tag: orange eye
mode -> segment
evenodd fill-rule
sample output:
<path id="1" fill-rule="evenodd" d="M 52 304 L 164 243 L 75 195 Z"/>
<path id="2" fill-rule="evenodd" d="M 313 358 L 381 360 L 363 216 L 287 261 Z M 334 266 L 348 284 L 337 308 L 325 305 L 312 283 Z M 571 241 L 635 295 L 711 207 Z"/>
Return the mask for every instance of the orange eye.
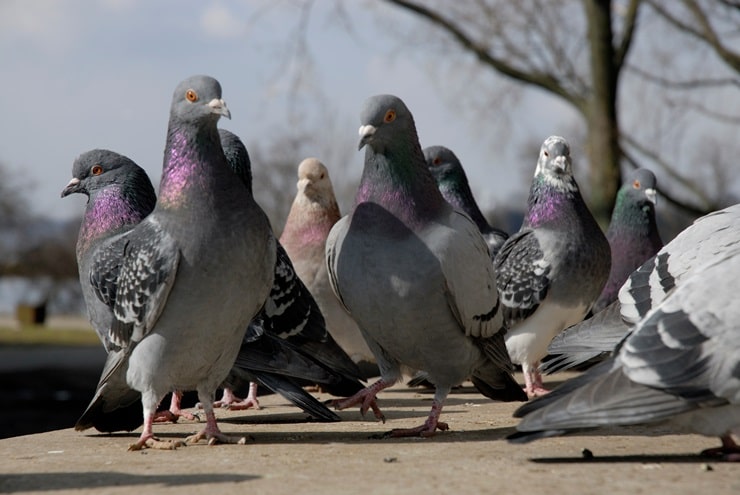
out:
<path id="1" fill-rule="evenodd" d="M 395 110 L 391 109 L 386 112 L 386 113 L 384 117 L 384 121 L 385 123 L 389 123 L 394 121 L 396 117 L 396 113 Z"/>
<path id="2" fill-rule="evenodd" d="M 441 158 L 437 157 L 433 159 L 433 165 L 437 166 L 441 164 L 442 162 Z"/>
<path id="3" fill-rule="evenodd" d="M 99 165 L 94 165 L 91 170 L 92 175 L 96 176 L 99 175 L 103 173 L 103 167 Z"/>
<path id="4" fill-rule="evenodd" d="M 198 100 L 198 98 L 197 93 L 193 90 L 191 89 L 187 90 L 187 91 L 185 95 L 187 100 L 191 102 L 194 102 Z"/>
<path id="5" fill-rule="evenodd" d="M 639 180 L 635 180 L 633 183 L 633 188 L 636 189 L 640 189 L 641 185 Z"/>

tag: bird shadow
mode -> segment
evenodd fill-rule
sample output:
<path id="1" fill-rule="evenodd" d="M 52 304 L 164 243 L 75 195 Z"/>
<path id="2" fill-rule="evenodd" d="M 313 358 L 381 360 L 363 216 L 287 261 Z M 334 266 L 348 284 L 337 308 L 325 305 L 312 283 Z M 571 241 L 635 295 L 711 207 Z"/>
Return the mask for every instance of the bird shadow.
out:
<path id="1" fill-rule="evenodd" d="M 243 436 L 247 438 L 247 444 L 271 445 L 290 444 L 298 443 L 316 445 L 343 444 L 383 444 L 424 442 L 445 443 L 459 443 L 489 441 L 502 441 L 515 430 L 510 427 L 503 427 L 480 430 L 455 430 L 453 424 L 450 430 L 437 432 L 431 437 L 391 437 L 392 428 L 386 423 L 386 428 L 373 432 L 365 431 L 328 431 L 282 430 L 278 432 L 261 432 L 239 433 L 224 431 L 225 434 L 232 436 Z M 134 440 L 139 435 L 121 434 L 104 435 L 119 438 L 130 438 Z M 157 434 L 161 438 L 174 438 L 183 439 L 182 435 Z M 409 427 L 418 425 L 403 425 L 399 424 L 398 427 Z M 205 445 L 205 441 L 196 445 Z M 2 489 L 0 484 L 0 494 Z"/>
<path id="2" fill-rule="evenodd" d="M 295 424 L 314 423 L 325 424 L 334 422 L 317 420 L 299 412 L 289 412 L 281 413 L 269 412 L 266 407 L 264 413 L 258 413 L 250 412 L 243 415 L 219 418 L 219 423 L 226 423 L 243 425 L 276 424 Z M 399 420 L 428 417 L 431 406 L 421 399 L 399 399 L 383 402 L 380 406 L 387 422 Z M 357 408 L 349 408 L 341 411 L 334 410 L 340 417 L 342 423 L 364 423 L 375 420 L 370 411 L 363 416 Z M 468 400 L 446 402 L 445 412 L 463 414 L 468 410 L 454 407 L 466 404 L 477 405 L 477 402 Z"/>
<path id="3" fill-rule="evenodd" d="M 391 428 L 376 432 L 360 431 L 316 431 L 308 432 L 304 430 L 299 431 L 255 432 L 251 436 L 256 444 L 291 444 L 300 443 L 321 445 L 343 443 L 360 444 L 432 442 L 437 443 L 458 443 L 488 441 L 504 440 L 507 435 L 514 432 L 513 428 L 505 427 L 480 430 L 454 430 L 454 424 L 449 431 L 439 431 L 431 437 L 390 437 Z M 400 427 L 408 427 L 412 425 L 396 425 Z M 385 427 L 389 426 L 386 422 Z"/>
<path id="4" fill-rule="evenodd" d="M 691 464 L 713 462 L 730 462 L 720 457 L 710 456 L 699 454 L 636 454 L 634 455 L 584 455 L 581 457 L 555 457 L 533 458 L 527 459 L 531 462 L 539 464 L 572 464 L 609 463 L 613 464 L 626 463 L 645 463 L 649 464 L 668 463 L 680 464 L 685 463 Z"/>
<path id="5" fill-rule="evenodd" d="M 202 473 L 194 474 L 134 474 L 111 471 L 101 472 L 45 472 L 14 474 L 3 474 L 0 478 L 0 493 L 15 493 L 35 491 L 55 491 L 63 489 L 104 489 L 108 487 L 152 485 L 175 486 L 181 486 L 211 483 L 229 483 L 254 480 L 261 477 L 255 475 Z"/>

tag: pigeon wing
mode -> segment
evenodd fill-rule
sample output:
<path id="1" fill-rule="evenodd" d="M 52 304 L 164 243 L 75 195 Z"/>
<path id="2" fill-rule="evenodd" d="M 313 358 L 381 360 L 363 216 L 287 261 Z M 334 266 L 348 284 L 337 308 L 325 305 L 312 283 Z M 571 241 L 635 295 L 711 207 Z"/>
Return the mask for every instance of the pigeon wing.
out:
<path id="1" fill-rule="evenodd" d="M 110 332 L 111 341 L 122 347 L 127 347 L 133 342 L 140 341 L 151 329 L 164 308 L 171 288 L 175 280 L 180 254 L 179 250 L 173 238 L 150 216 L 121 240 L 125 243 L 118 281 L 114 310 L 115 319 Z"/>
<path id="2" fill-rule="evenodd" d="M 533 313 L 546 296 L 550 285 L 550 275 L 551 266 L 545 257 L 535 232 L 529 229 L 524 229 L 512 236 L 504 245 L 494 261 L 497 278 L 499 297 L 505 324 L 509 328 Z"/>

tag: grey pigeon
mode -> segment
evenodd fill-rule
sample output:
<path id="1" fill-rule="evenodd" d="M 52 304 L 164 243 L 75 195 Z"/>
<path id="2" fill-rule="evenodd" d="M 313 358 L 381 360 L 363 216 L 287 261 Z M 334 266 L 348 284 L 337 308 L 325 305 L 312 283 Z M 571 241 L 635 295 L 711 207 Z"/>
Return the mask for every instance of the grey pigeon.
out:
<path id="1" fill-rule="evenodd" d="M 85 194 L 88 199 L 79 232 L 76 247 L 76 254 L 83 297 L 86 304 L 89 321 L 107 352 L 115 347 L 110 340 L 108 333 L 114 318 L 112 308 L 97 297 L 90 278 L 97 275 L 91 271 L 92 255 L 106 246 L 114 236 L 129 230 L 138 224 L 153 210 L 156 203 L 156 193 L 145 171 L 129 158 L 109 150 L 95 149 L 82 154 L 73 163 L 72 178 L 61 193 L 62 198 L 74 193 Z"/>
<path id="2" fill-rule="evenodd" d="M 507 328 L 506 345 L 512 361 L 522 365 L 527 396 L 535 396 L 547 393 L 538 369 L 540 361 L 547 353 L 548 344 L 562 330 L 582 320 L 602 291 L 610 270 L 610 249 L 607 240 L 585 204 L 573 175 L 569 145 L 563 137 L 551 136 L 546 139 L 541 148 L 528 199 L 528 210 L 519 231 L 507 240 L 494 261 L 498 279 L 499 298 Z"/>
<path id="3" fill-rule="evenodd" d="M 612 260 L 610 274 L 604 289 L 592 309 L 593 314 L 597 313 L 616 300 L 618 291 L 629 275 L 647 260 L 653 256 L 664 246 L 658 230 L 655 213 L 656 195 L 656 179 L 654 174 L 645 168 L 633 171 L 618 192 L 614 208 L 606 235 L 611 249 Z"/>
<path id="4" fill-rule="evenodd" d="M 109 338 L 107 333 L 113 319 L 113 299 L 109 297 L 107 306 L 95 293 L 91 279 L 97 275 L 90 270 L 90 263 L 96 251 L 104 249 L 115 235 L 136 226 L 155 206 L 155 194 L 149 178 L 144 170 L 127 157 L 108 150 L 94 150 L 82 154 L 73 164 L 73 177 L 62 193 L 62 197 L 75 193 L 85 194 L 89 197 L 78 240 L 78 261 L 81 284 L 91 323 L 103 340 Z M 318 420 L 337 421 L 339 417 L 303 390 L 297 380 L 307 380 L 335 384 L 338 380 L 334 371 L 328 371 L 317 362 L 306 358 L 279 339 L 272 339 L 269 334 L 262 339 L 262 332 L 252 332 L 243 344 L 233 372 L 235 384 L 247 375 L 287 398 Z M 130 431 L 140 426 L 142 421 L 140 395 L 123 383 L 124 390 L 115 392 L 129 399 L 115 406 L 110 397 L 107 401 L 107 409 L 88 413 L 86 423 L 102 431 Z M 169 410 L 158 412 L 154 421 L 169 420 L 176 421 L 180 416 L 195 419 L 193 415 L 180 410 L 180 393 L 174 392 Z M 271 325 L 286 324 L 288 317 L 298 312 L 302 318 L 311 308 L 304 303 L 286 305 L 279 324 L 267 318 Z M 263 327 L 264 309 L 250 324 L 250 328 L 257 324 Z M 347 396 L 363 387 L 356 381 L 354 387 L 345 391 Z M 286 271 L 278 262 L 275 273 Z M 303 319 L 292 324 L 304 326 L 307 322 Z M 113 273 L 118 269 L 110 269 L 105 273 Z M 257 388 L 255 382 L 249 390 Z M 111 288 L 116 289 L 114 279 Z"/>
<path id="5" fill-rule="evenodd" d="M 333 395 L 342 396 L 351 395 L 362 389 L 363 385 L 359 382 L 360 370 L 351 358 L 337 343 L 328 332 L 323 315 L 312 295 L 294 269 L 292 262 L 282 244 L 277 241 L 277 257 L 274 282 L 268 299 L 258 316 L 265 333 L 281 339 L 296 352 L 303 354 L 325 370 L 325 378 L 315 383 Z M 251 164 L 247 150 L 242 141 L 234 134 L 226 130 L 219 130 L 222 146 L 230 167 L 251 192 L 252 187 Z M 286 362 L 282 373 L 291 374 L 290 363 Z"/>
<path id="6" fill-rule="evenodd" d="M 572 368 L 587 362 L 607 357 L 635 324 L 662 301 L 681 281 L 715 254 L 740 239 L 740 204 L 700 217 L 686 228 L 629 276 L 619 291 L 618 299 L 596 315 L 566 330 L 552 342 L 549 349 L 552 359 L 543 364 L 542 370 L 548 374 Z"/>
<path id="7" fill-rule="evenodd" d="M 400 99 L 391 95 L 377 95 L 366 100 L 361 113 L 360 148 L 366 147 L 364 169 L 352 211 L 335 224 L 330 233 L 326 247 L 327 264 L 333 289 L 358 324 L 375 356 L 381 371 L 381 378 L 358 394 L 335 404 L 340 410 L 360 403 L 362 414 L 371 408 L 377 418 L 384 418 L 376 402 L 376 394 L 400 380 L 403 365 L 426 372 L 436 389 L 430 414 L 426 422 L 417 428 L 392 430 L 390 436 L 427 436 L 449 427 L 439 419 L 443 404 L 451 388 L 469 377 L 483 394 L 498 400 L 526 400 L 525 396 L 511 374 L 511 363 L 505 349 L 501 316 L 498 307 L 495 276 L 486 244 L 474 223 L 444 200 L 425 162 L 411 113 Z"/>
<path id="8" fill-rule="evenodd" d="M 523 418 L 517 427 L 518 433 L 509 437 L 511 441 L 522 442 L 565 433 L 569 431 L 608 425 L 650 423 L 664 420 L 707 436 L 719 436 L 723 447 L 705 450 L 703 454 L 720 455 L 729 460 L 740 461 L 740 449 L 731 436 L 740 433 L 740 377 L 738 363 L 740 352 L 740 307 L 736 301 L 737 281 L 740 276 L 740 239 L 736 237 L 731 243 L 719 246 L 658 304 L 636 323 L 633 330 L 620 344 L 612 357 L 590 369 L 582 375 L 564 383 L 549 394 L 522 407 L 514 415 Z"/>
<path id="9" fill-rule="evenodd" d="M 173 93 L 159 194 L 155 210 L 140 223 L 94 257 L 92 271 L 101 275 L 94 282 L 99 298 L 114 298 L 114 319 L 109 333 L 110 341 L 121 349 L 109 353 L 96 394 L 88 409 L 97 409 L 107 387 L 117 388 L 123 382 L 141 394 L 144 427 L 138 441 L 130 447 L 135 450 L 145 447 L 173 448 L 182 443 L 156 440 L 152 430 L 153 418 L 158 404 L 166 393 L 178 390 L 196 390 L 205 410 L 206 428 L 186 441 L 195 442 L 205 437 L 210 443 L 235 441 L 220 432 L 212 407 L 215 391 L 230 371 L 249 323 L 267 299 L 273 281 L 276 243 L 266 216 L 242 182 L 235 181 L 222 150 L 217 129 L 218 118 L 230 115 L 221 95 L 220 83 L 209 76 L 195 76 L 182 81 Z M 110 260 L 121 259 L 116 276 L 105 272 Z"/>
<path id="10" fill-rule="evenodd" d="M 325 260 L 325 244 L 330 230 L 341 217 L 327 168 L 317 158 L 306 158 L 299 164 L 298 173 L 297 191 L 279 241 L 283 246 L 293 264 L 297 275 L 304 283 L 318 304 L 325 319 L 328 331 L 336 341 L 363 370 L 363 377 L 379 376 L 379 372 L 374 357 L 355 322 L 333 293 L 329 281 Z"/>
<path id="11" fill-rule="evenodd" d="M 97 253 L 108 248 L 112 239 L 134 227 L 153 210 L 156 203 L 156 194 L 147 173 L 129 158 L 109 150 L 95 149 L 82 154 L 74 161 L 72 173 L 73 177 L 62 192 L 62 198 L 74 193 L 80 193 L 89 196 L 79 231 L 76 252 L 81 287 L 89 319 L 107 352 L 120 349 L 111 342 L 108 332 L 114 319 L 112 297 L 105 296 L 106 302 L 97 296 L 93 280 L 102 274 L 93 270 L 92 262 Z M 180 393 L 172 395 L 170 410 L 158 412 L 155 421 L 171 420 L 176 421 L 180 416 L 195 421 L 195 416 L 180 409 Z M 118 272 L 119 264 L 111 260 L 114 264 L 106 266 L 102 273 L 113 278 L 103 283 L 107 291 Z M 118 414 L 127 417 L 124 410 Z"/>
<path id="12" fill-rule="evenodd" d="M 508 234 L 502 230 L 491 226 L 482 213 L 473 195 L 465 172 L 458 158 L 450 149 L 443 146 L 430 146 L 423 150 L 427 165 L 432 173 L 444 198 L 452 205 L 468 214 L 478 227 L 487 243 L 493 259 L 508 238 Z"/>

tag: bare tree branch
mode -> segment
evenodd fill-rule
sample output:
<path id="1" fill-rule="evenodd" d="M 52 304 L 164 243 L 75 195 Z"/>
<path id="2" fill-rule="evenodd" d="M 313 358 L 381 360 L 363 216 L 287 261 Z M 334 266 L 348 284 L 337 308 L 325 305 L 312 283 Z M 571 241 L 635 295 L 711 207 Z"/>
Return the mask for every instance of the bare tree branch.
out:
<path id="1" fill-rule="evenodd" d="M 554 76 L 540 71 L 525 72 L 508 63 L 504 60 L 491 55 L 486 47 L 466 34 L 461 28 L 444 17 L 438 12 L 433 11 L 422 5 L 405 0 L 384 0 L 389 3 L 417 14 L 448 33 L 465 49 L 476 55 L 481 62 L 492 67 L 502 74 L 516 80 L 537 86 L 561 97 L 576 107 L 583 113 L 587 111 L 586 102 L 582 97 L 566 90 Z"/>
<path id="2" fill-rule="evenodd" d="M 623 67 L 627 55 L 631 46 L 637 24 L 639 7 L 642 0 L 631 0 L 626 9 L 626 12 L 624 16 L 624 24 L 622 38 L 620 45 L 615 49 L 615 64 L 619 67 Z"/>
<path id="3" fill-rule="evenodd" d="M 634 65 L 628 64 L 625 69 L 645 80 L 668 89 L 675 90 L 684 90 L 691 91 L 702 88 L 707 88 L 734 85 L 740 87 L 740 78 L 709 78 L 678 80 L 673 80 L 650 73 Z"/>
<path id="4" fill-rule="evenodd" d="M 740 73 L 740 53 L 734 51 L 725 46 L 715 31 L 705 13 L 695 0 L 683 0 L 683 3 L 691 13 L 700 27 L 700 30 L 683 21 L 663 7 L 657 0 L 646 0 L 656 12 L 677 28 L 691 35 L 701 41 L 706 43 L 714 49 L 718 56 L 734 70 Z M 737 7 L 737 5 L 725 2 L 731 7 Z"/>

